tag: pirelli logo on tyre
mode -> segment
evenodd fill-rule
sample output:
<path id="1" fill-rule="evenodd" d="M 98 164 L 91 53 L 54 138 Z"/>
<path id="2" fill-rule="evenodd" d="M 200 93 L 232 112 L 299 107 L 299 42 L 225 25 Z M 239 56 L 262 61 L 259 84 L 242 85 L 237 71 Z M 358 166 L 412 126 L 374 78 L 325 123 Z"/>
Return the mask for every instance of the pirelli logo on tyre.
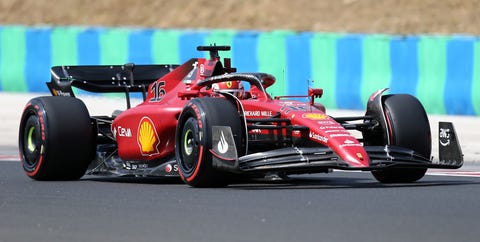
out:
<path id="1" fill-rule="evenodd" d="M 139 147 L 142 155 L 145 156 L 150 156 L 154 155 L 159 154 L 158 145 L 160 144 L 160 140 L 154 125 L 153 121 L 147 117 L 143 117 L 139 123 L 138 130 L 137 134 L 138 134 L 137 138 Z"/>

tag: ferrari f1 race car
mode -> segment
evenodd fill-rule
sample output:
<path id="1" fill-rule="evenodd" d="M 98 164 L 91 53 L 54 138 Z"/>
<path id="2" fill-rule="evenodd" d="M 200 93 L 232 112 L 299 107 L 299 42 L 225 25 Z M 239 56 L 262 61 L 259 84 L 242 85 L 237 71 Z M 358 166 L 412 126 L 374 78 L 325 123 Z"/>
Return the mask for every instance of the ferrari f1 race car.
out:
<path id="1" fill-rule="evenodd" d="M 194 187 L 215 187 L 228 185 L 239 178 L 269 176 L 287 177 L 293 174 L 320 173 L 329 172 L 335 169 L 369 171 L 381 183 L 412 182 L 422 179 L 428 168 L 460 168 L 463 163 L 463 157 L 453 125 L 448 122 L 439 122 L 439 157 L 434 160 L 431 155 L 431 132 L 428 118 L 422 104 L 413 96 L 406 94 L 383 95 L 387 89 L 378 90 L 369 97 L 365 115 L 354 117 L 332 117 L 327 114 L 323 105 L 317 102 L 324 92 L 318 88 L 309 88 L 302 102 L 299 96 L 271 97 L 265 90 L 275 82 L 275 77 L 265 73 L 237 73 L 229 58 L 220 59 L 219 52 L 230 50 L 229 46 L 198 46 L 197 51 L 209 51 L 210 58 L 193 58 L 181 65 L 138 65 L 130 64 L 111 66 L 55 66 L 51 68 L 51 81 L 47 83 L 52 96 L 32 98 L 23 110 L 19 132 L 19 147 L 22 164 L 27 176 L 37 180 L 75 180 L 87 175 L 151 177 L 179 177 L 186 183 Z M 75 96 L 72 87 L 95 93 L 125 93 L 127 110 L 116 110 L 110 115 L 91 117 L 84 103 Z M 144 100 L 138 105 L 130 107 L 133 92 Z"/>

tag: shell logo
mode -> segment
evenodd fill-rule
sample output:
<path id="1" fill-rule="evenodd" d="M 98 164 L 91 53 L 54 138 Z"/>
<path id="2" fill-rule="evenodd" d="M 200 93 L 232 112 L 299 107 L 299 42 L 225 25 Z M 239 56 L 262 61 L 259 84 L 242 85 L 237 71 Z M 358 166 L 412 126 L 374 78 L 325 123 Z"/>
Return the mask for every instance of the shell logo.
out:
<path id="1" fill-rule="evenodd" d="M 319 113 L 306 113 L 301 116 L 304 118 L 305 118 L 313 120 L 324 120 L 328 118 L 329 117 L 325 114 Z"/>
<path id="2" fill-rule="evenodd" d="M 143 117 L 140 121 L 137 134 L 138 134 L 137 138 L 139 147 L 142 155 L 145 156 L 151 156 L 159 153 L 158 146 L 160 144 L 160 140 L 156 131 L 155 128 L 153 121 L 149 118 L 147 117 Z"/>

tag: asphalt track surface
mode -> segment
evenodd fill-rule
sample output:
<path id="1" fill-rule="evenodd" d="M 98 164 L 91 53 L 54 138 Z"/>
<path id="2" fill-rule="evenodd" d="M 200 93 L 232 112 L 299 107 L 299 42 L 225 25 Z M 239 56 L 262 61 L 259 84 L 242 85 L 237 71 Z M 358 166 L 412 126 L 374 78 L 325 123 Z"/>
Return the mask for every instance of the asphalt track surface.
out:
<path id="1" fill-rule="evenodd" d="M 3 110 L 1 116 L 4 129 L 0 144 L 0 242 L 15 241 L 403 241 L 478 241 L 480 237 L 478 226 L 480 215 L 478 207 L 480 188 L 477 139 L 478 119 L 472 121 L 476 129 L 470 132 L 463 131 L 460 138 L 466 159 L 465 167 L 457 171 L 430 170 L 428 175 L 417 183 L 386 185 L 376 182 L 369 173 L 351 172 L 295 176 L 291 181 L 279 182 L 249 181 L 224 188 L 208 189 L 191 188 L 176 180 L 152 179 L 113 179 L 85 177 L 78 181 L 42 182 L 32 180 L 25 176 L 18 160 L 15 132 L 5 128 L 15 123 L 14 117 L 19 116 L 18 112 Z"/>
<path id="2" fill-rule="evenodd" d="M 478 241 L 480 232 L 477 228 L 480 216 L 478 206 L 480 187 L 480 177 L 457 177 L 428 175 L 419 182 L 410 184 L 383 185 L 375 181 L 369 173 L 347 172 L 299 176 L 288 182 L 266 182 L 254 181 L 213 189 L 197 189 L 189 187 L 176 180 L 150 179 L 112 179 L 84 178 L 79 181 L 61 182 L 42 182 L 31 180 L 24 175 L 18 161 L 0 161 L 0 241 L 185 241 L 400 241 Z"/>

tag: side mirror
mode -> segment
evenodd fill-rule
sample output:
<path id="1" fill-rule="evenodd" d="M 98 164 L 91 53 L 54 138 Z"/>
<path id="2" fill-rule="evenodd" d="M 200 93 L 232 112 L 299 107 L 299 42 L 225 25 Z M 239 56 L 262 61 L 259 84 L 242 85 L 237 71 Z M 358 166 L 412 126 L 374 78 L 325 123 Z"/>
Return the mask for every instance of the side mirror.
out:
<path id="1" fill-rule="evenodd" d="M 323 94 L 323 89 L 319 88 L 309 88 L 308 91 L 308 96 L 315 98 L 320 98 Z"/>
<path id="2" fill-rule="evenodd" d="M 310 98 L 310 104 L 313 105 L 314 103 L 314 99 L 316 98 L 320 98 L 323 94 L 323 89 L 319 88 L 308 88 L 308 95 Z"/>

